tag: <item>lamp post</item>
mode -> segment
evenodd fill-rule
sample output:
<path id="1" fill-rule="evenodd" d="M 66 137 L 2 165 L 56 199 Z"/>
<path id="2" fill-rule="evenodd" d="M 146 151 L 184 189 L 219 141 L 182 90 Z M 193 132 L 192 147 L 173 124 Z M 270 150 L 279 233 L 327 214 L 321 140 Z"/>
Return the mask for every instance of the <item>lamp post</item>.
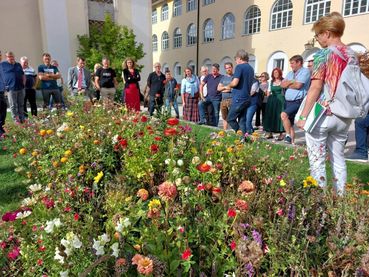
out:
<path id="1" fill-rule="evenodd" d="M 196 48 L 196 73 L 198 77 L 199 75 L 199 42 L 200 26 L 199 27 L 200 21 L 200 0 L 197 0 L 197 31 Z"/>

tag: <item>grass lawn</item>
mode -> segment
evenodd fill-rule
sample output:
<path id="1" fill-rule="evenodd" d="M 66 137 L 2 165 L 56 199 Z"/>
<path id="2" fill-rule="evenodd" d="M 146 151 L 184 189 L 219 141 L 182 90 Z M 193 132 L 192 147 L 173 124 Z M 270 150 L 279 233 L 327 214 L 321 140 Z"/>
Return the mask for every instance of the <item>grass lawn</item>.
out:
<path id="1" fill-rule="evenodd" d="M 27 195 L 27 185 L 23 183 L 23 177 L 14 171 L 15 168 L 12 150 L 3 150 L 3 146 L 11 148 L 2 141 L 0 143 L 0 215 L 4 213 L 5 211 L 17 209 L 21 200 Z M 364 183 L 369 184 L 369 164 L 347 162 L 348 172 L 348 182 L 351 183 L 353 178 L 357 178 Z M 287 160 L 293 153 L 293 148 L 280 145 L 274 145 L 270 151 L 267 154 L 273 156 L 282 157 L 282 154 Z M 191 124 L 191 125 L 199 142 L 209 139 L 209 133 L 213 132 L 215 129 Z M 309 175 L 309 168 L 307 158 L 299 168 L 298 176 L 302 179 Z M 329 180 L 331 177 L 331 170 L 329 164 L 327 170 Z M 255 149 L 255 153 L 258 153 L 259 149 Z M 261 152 L 258 154 L 265 154 Z"/>

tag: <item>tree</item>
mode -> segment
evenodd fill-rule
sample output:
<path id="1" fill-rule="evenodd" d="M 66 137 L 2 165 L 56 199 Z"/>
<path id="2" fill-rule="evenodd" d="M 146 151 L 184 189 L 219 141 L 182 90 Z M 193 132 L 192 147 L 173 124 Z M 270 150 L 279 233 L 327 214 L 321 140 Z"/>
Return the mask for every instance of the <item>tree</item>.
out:
<path id="1" fill-rule="evenodd" d="M 110 59 L 111 67 L 115 69 L 117 73 L 117 77 L 120 78 L 122 69 L 122 63 L 125 58 L 129 57 L 133 58 L 137 61 L 144 57 L 145 53 L 143 51 L 143 44 L 135 41 L 136 37 L 132 30 L 125 26 L 115 24 L 109 15 L 106 15 L 104 24 L 100 28 L 93 25 L 90 31 L 90 36 L 86 35 L 78 36 L 80 46 L 77 52 L 77 56 L 83 56 L 86 60 L 86 66 L 93 71 L 94 64 L 101 63 L 102 57 L 106 56 Z M 139 68 L 144 67 L 139 65 Z"/>

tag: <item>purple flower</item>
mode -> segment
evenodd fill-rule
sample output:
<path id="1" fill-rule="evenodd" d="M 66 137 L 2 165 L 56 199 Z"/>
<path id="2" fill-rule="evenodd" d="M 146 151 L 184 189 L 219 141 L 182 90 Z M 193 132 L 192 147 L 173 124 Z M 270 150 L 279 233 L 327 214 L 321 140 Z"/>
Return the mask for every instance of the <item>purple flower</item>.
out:
<path id="1" fill-rule="evenodd" d="M 293 221 L 295 217 L 296 213 L 296 208 L 295 204 L 291 204 L 289 205 L 288 214 L 288 219 L 289 221 Z"/>
<path id="2" fill-rule="evenodd" d="M 246 241 L 248 240 L 248 237 L 245 235 L 244 236 L 243 234 L 242 239 Z"/>
<path id="3" fill-rule="evenodd" d="M 95 168 L 97 165 L 96 161 L 95 163 L 94 161 L 91 165 L 92 168 Z"/>
<path id="4" fill-rule="evenodd" d="M 250 227 L 251 226 L 247 223 L 240 223 L 240 227 L 244 228 L 245 229 Z"/>
<path id="5" fill-rule="evenodd" d="M 249 277 L 252 277 L 253 276 L 255 272 L 253 266 L 251 262 L 249 262 L 249 263 L 245 265 L 245 269 L 247 274 L 248 274 Z"/>
<path id="6" fill-rule="evenodd" d="M 261 248 L 262 246 L 262 237 L 260 233 L 255 230 L 252 231 L 252 236 L 255 241 L 260 245 Z"/>

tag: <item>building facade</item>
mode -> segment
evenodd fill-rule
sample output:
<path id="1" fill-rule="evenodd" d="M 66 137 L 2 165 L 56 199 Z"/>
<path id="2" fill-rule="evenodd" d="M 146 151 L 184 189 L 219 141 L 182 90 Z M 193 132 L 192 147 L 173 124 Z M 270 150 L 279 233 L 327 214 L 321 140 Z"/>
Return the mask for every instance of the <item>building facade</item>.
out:
<path id="1" fill-rule="evenodd" d="M 0 0 L 0 35 L 1 39 L 0 48 L 3 52 L 10 50 L 14 52 L 18 61 L 21 56 L 27 56 L 30 60 L 30 65 L 36 68 L 42 61 L 42 52 L 49 52 L 53 59 L 58 60 L 61 72 L 66 78 L 68 68 L 75 63 L 76 53 L 79 46 L 77 35 L 89 34 L 89 27 L 94 24 L 101 24 L 105 17 L 105 13 L 109 13 L 117 24 L 125 25 L 134 30 L 137 42 L 142 42 L 144 46 L 145 57 L 138 62 L 144 66 L 143 79 L 152 69 L 151 28 L 151 3 L 146 0 Z"/>
<path id="2" fill-rule="evenodd" d="M 366 34 L 365 27 L 369 22 L 369 1 L 359 0 L 236 0 L 153 0 L 151 17 L 152 25 L 152 38 L 153 62 L 160 61 L 164 67 L 172 71 L 177 80 L 182 79 L 184 67 L 191 66 L 197 73 L 200 66 L 205 65 L 209 67 L 213 63 L 219 63 L 222 69 L 225 62 L 229 61 L 233 62 L 234 53 L 239 49 L 244 49 L 250 54 L 250 63 L 258 74 L 264 71 L 271 72 L 273 68 L 280 67 L 285 74 L 290 70 L 288 59 L 295 54 L 300 54 L 307 60 L 318 50 L 319 44 L 313 39 L 314 34 L 311 30 L 314 22 L 321 16 L 334 11 L 340 12 L 345 17 L 346 29 L 342 40 L 357 51 L 365 51 L 369 45 L 369 38 Z"/>

